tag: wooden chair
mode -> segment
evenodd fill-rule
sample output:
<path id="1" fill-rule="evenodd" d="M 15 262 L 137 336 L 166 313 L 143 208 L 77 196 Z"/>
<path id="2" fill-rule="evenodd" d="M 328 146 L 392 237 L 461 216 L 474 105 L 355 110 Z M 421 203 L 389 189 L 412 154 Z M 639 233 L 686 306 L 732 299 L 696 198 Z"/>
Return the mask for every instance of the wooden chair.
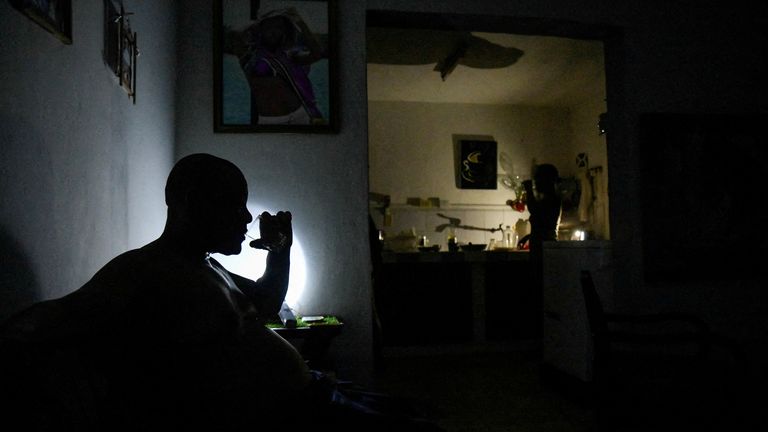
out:
<path id="1" fill-rule="evenodd" d="M 590 272 L 584 269 L 581 273 L 581 283 L 594 350 L 593 375 L 593 385 L 595 400 L 595 422 L 598 430 L 622 430 L 624 426 L 644 424 L 652 430 L 690 426 L 691 414 L 701 408 L 703 394 L 699 391 L 709 382 L 704 366 L 712 343 L 712 335 L 707 324 L 695 316 L 678 313 L 665 313 L 638 315 L 609 313 L 604 310 Z"/>

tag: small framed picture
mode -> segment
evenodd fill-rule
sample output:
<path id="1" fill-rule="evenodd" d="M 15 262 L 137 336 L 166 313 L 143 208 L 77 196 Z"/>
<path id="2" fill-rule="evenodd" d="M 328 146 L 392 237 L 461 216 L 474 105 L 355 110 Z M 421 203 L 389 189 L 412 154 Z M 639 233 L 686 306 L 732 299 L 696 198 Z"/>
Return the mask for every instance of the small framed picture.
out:
<path id="1" fill-rule="evenodd" d="M 71 0 L 10 0 L 11 5 L 25 15 L 66 44 L 72 44 L 72 31 L 71 27 L 72 23 L 71 14 L 72 16 Z"/>
<path id="2" fill-rule="evenodd" d="M 136 71 L 138 52 L 136 32 L 132 32 L 128 16 L 133 14 L 125 11 L 121 0 L 103 0 L 104 8 L 104 38 L 103 57 L 105 62 L 117 78 L 118 82 L 135 104 L 136 100 Z"/>
<path id="3" fill-rule="evenodd" d="M 337 102 L 337 89 L 334 16 L 335 12 L 335 0 L 215 0 L 214 6 L 214 132 L 336 132 L 338 123 Z"/>
<path id="4" fill-rule="evenodd" d="M 462 189 L 497 189 L 497 142 L 490 140 L 459 140 L 459 155 L 458 164 L 456 172 L 458 187 Z"/>
<path id="5" fill-rule="evenodd" d="M 120 30 L 120 37 L 121 41 L 120 45 L 119 74 L 120 83 L 135 105 L 136 99 L 136 62 L 138 53 L 137 46 L 137 35 L 131 29 L 127 19 L 123 19 L 124 22 Z"/>

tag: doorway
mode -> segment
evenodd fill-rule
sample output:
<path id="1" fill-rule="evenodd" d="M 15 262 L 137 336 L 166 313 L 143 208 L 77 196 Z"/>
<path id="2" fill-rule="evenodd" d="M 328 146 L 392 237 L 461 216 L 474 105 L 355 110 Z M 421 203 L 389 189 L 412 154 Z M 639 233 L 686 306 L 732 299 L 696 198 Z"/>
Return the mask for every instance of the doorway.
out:
<path id="1" fill-rule="evenodd" d="M 520 193 L 520 181 L 529 178 L 535 163 L 551 163 L 558 167 L 566 194 L 560 239 L 610 239 L 608 195 L 608 158 L 604 132 L 607 109 L 604 40 L 611 36 L 611 29 L 558 21 L 497 17 L 369 11 L 367 15 L 367 70 L 369 117 L 369 186 L 374 200 L 371 214 L 377 227 L 390 239 L 410 234 L 446 249 L 448 233 L 434 231 L 445 220 L 435 216 L 436 211 L 462 220 L 463 224 L 488 229 L 514 225 L 528 216 L 526 211 L 516 211 L 505 203 Z M 495 141 L 498 180 L 492 189 L 472 190 L 457 185 L 457 143 L 465 139 Z M 487 244 L 493 239 L 500 240 L 501 233 L 471 229 L 458 238 L 461 243 Z"/>
<path id="2" fill-rule="evenodd" d="M 613 30 L 557 21 L 498 17 L 370 11 L 367 15 L 367 48 L 370 214 L 389 254 L 389 268 L 399 263 L 397 253 L 413 251 L 418 241 L 446 252 L 449 235 L 457 236 L 460 244 L 486 245 L 501 240 L 501 230 L 508 226 L 526 230 L 527 209 L 516 209 L 506 203 L 519 197 L 519 182 L 530 177 L 534 164 L 551 163 L 559 168 L 563 190 L 570 193 L 559 234 L 561 240 L 610 239 L 608 204 L 608 157 L 604 131 L 597 126 L 607 111 L 604 45 Z M 456 289 L 457 295 L 475 302 L 469 309 L 466 302 L 456 301 L 454 322 L 473 327 L 464 337 L 467 342 L 497 338 L 492 331 L 506 309 L 485 308 L 479 313 L 476 306 L 494 303 L 498 306 L 526 298 L 535 303 L 535 294 L 491 302 L 492 292 L 477 284 L 480 289 Z M 495 143 L 496 181 L 493 188 L 473 189 L 459 186 L 458 147 L 466 140 Z M 522 322 L 515 332 L 501 332 L 502 336 L 529 338 L 537 333 Z M 464 229 L 457 233 L 439 229 L 451 218 L 460 220 Z M 425 266 L 409 261 L 407 275 L 418 274 Z M 412 310 L 428 310 L 431 300 L 424 297 L 422 306 L 408 305 Z M 448 278 L 457 287 L 473 284 L 460 283 L 464 274 Z M 535 320 L 540 306 L 530 304 L 530 319 Z M 430 256 L 432 268 L 441 259 Z M 453 331 L 443 337 L 462 335 L 461 331 Z M 409 330 L 408 339 L 420 339 Z M 481 271 L 486 279 L 494 272 Z M 425 282 L 435 279 L 423 274 Z M 448 266 L 454 272 L 460 266 Z"/>

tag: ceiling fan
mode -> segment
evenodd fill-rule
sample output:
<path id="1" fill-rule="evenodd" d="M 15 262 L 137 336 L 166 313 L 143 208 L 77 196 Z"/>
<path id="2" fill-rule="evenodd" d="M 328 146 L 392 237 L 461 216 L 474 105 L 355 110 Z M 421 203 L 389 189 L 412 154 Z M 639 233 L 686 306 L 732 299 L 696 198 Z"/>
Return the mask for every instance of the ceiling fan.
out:
<path id="1" fill-rule="evenodd" d="M 438 71 L 443 81 L 460 64 L 468 67 L 486 69 L 507 67 L 517 62 L 524 52 L 516 48 L 499 45 L 465 31 L 369 27 L 367 35 L 367 63 L 395 65 L 418 65 L 435 64 L 434 71 Z"/>

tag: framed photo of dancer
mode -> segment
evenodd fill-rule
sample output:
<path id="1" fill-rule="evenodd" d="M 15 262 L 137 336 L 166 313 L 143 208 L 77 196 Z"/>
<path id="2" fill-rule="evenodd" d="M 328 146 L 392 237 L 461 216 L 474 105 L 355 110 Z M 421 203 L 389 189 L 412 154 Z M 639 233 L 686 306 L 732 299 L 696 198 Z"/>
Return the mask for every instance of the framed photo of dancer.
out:
<path id="1" fill-rule="evenodd" d="M 336 0 L 215 0 L 214 6 L 214 132 L 285 132 L 332 133 L 337 131 L 338 120 L 337 107 L 337 88 L 334 17 Z"/>

